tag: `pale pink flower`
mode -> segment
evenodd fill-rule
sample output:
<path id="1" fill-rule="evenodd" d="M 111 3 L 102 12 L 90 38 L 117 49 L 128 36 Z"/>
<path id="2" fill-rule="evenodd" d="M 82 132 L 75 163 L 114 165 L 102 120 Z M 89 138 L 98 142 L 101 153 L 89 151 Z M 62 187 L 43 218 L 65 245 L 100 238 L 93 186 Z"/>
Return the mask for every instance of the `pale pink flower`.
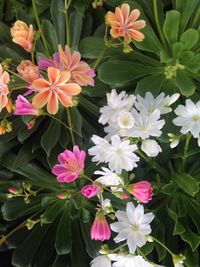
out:
<path id="1" fill-rule="evenodd" d="M 39 113 L 39 111 L 33 107 L 33 105 L 25 98 L 21 95 L 19 95 L 16 100 L 15 105 L 15 110 L 14 115 L 33 115 L 37 116 Z"/>
<path id="2" fill-rule="evenodd" d="M 48 75 L 49 81 L 45 80 L 46 79 L 40 78 L 35 80 L 32 85 L 35 89 L 39 91 L 40 92 L 33 97 L 33 101 L 32 103 L 35 108 L 39 109 L 46 105 L 47 103 L 47 111 L 51 114 L 55 115 L 58 111 L 59 105 L 59 100 L 64 107 L 69 107 L 73 106 L 72 97 L 73 95 L 77 95 L 80 93 L 81 89 L 79 85 L 75 83 L 71 83 L 69 82 L 70 78 L 70 72 L 66 71 L 61 71 L 58 69 L 53 67 L 49 67 L 47 71 Z"/>
<path id="3" fill-rule="evenodd" d="M 91 198 L 99 193 L 100 189 L 100 187 L 96 184 L 91 184 L 93 185 L 88 185 L 84 186 L 81 190 L 82 195 L 86 197 L 87 198 Z"/>
<path id="4" fill-rule="evenodd" d="M 127 4 L 122 4 L 122 6 L 120 7 L 116 7 L 116 8 L 114 13 L 110 11 L 107 13 L 106 18 L 106 22 L 111 28 L 110 33 L 113 38 L 124 37 L 126 43 L 130 43 L 132 39 L 136 40 L 138 42 L 142 42 L 144 38 L 144 34 L 139 31 L 140 29 L 144 28 L 146 24 L 144 20 L 137 20 L 140 15 L 140 11 L 137 9 L 135 9 L 130 12 L 130 6 Z"/>
<path id="5" fill-rule="evenodd" d="M 30 60 L 22 60 L 20 64 L 17 68 L 17 70 L 20 76 L 26 81 L 31 84 L 32 84 L 34 80 L 36 80 L 39 76 L 39 70 L 38 66 L 34 65 Z"/>
<path id="6" fill-rule="evenodd" d="M 1 65 L 0 66 L 0 113 L 4 107 L 8 104 L 8 98 L 7 96 L 9 92 L 7 85 L 9 82 L 9 74 L 5 71 L 3 71 L 3 69 Z"/>
<path id="7" fill-rule="evenodd" d="M 14 25 L 11 29 L 11 35 L 13 39 L 11 40 L 15 43 L 16 43 L 22 47 L 28 52 L 32 52 L 31 51 L 33 47 L 33 40 L 34 36 L 33 27 L 34 26 L 30 25 L 29 26 L 25 23 L 23 21 L 17 20 Z"/>
<path id="8" fill-rule="evenodd" d="M 79 175 L 83 172 L 84 168 L 84 163 L 86 155 L 85 151 L 80 151 L 79 147 L 74 145 L 73 152 L 69 150 L 66 150 L 58 156 L 58 160 L 60 164 L 55 165 L 52 170 L 52 173 L 57 176 L 57 181 L 63 183 L 68 183 L 72 182 L 77 179 Z"/>
<path id="9" fill-rule="evenodd" d="M 111 236 L 111 232 L 109 224 L 108 224 L 104 215 L 100 210 L 99 212 L 97 212 L 96 216 L 91 228 L 91 239 L 94 240 L 101 240 L 99 241 L 109 240 Z"/>
<path id="10" fill-rule="evenodd" d="M 72 81 L 77 83 L 81 86 L 85 86 L 89 85 L 94 86 L 94 81 L 93 77 L 95 76 L 95 73 L 86 62 L 82 61 L 81 60 L 81 54 L 77 51 L 75 51 L 71 53 L 70 49 L 66 44 L 65 49 L 64 51 L 61 46 L 60 44 L 58 48 L 59 49 L 59 53 L 61 66 L 63 66 L 65 70 L 69 71 L 70 72 Z"/>
<path id="11" fill-rule="evenodd" d="M 136 199 L 140 201 L 142 203 L 147 203 L 151 200 L 152 200 L 153 193 L 153 189 L 151 185 L 148 181 L 143 181 L 133 184 L 131 184 L 127 186 L 127 191 L 133 195 L 134 195 Z"/>

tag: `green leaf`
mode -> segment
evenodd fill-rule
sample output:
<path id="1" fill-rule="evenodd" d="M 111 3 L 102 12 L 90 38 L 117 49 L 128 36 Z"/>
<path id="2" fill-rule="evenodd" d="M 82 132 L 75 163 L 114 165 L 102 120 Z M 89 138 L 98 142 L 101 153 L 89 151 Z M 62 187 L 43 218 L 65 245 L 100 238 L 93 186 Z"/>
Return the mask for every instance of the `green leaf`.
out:
<path id="1" fill-rule="evenodd" d="M 57 229 L 56 236 L 55 247 L 58 255 L 62 255 L 70 253 L 72 245 L 72 243 L 71 228 L 70 230 L 71 225 L 70 212 L 69 208 L 70 206 L 66 203 L 65 209 L 63 213 L 63 215 L 61 219 Z"/>
<path id="2" fill-rule="evenodd" d="M 188 70 L 194 73 L 198 73 L 200 69 L 200 54 L 198 54 L 192 57 L 192 58 L 188 60 L 184 60 L 183 63 Z"/>
<path id="3" fill-rule="evenodd" d="M 181 238 L 189 244 L 193 251 L 195 251 L 198 247 L 200 244 L 200 236 L 196 234 L 189 229 L 187 229 L 182 235 L 181 233 Z"/>
<path id="4" fill-rule="evenodd" d="M 80 113 L 76 107 L 72 107 L 74 108 L 70 108 L 69 111 L 71 115 L 71 118 L 73 127 L 73 131 L 79 135 L 81 138 L 82 136 L 82 117 Z"/>
<path id="5" fill-rule="evenodd" d="M 180 12 L 179 12 L 175 10 L 171 10 L 166 13 L 166 18 L 163 27 L 163 32 L 169 44 L 175 43 L 177 41 L 179 30 L 180 16 Z"/>
<path id="6" fill-rule="evenodd" d="M 186 258 L 184 262 L 185 263 L 187 267 L 199 267 L 199 257 L 198 250 L 192 251 L 189 246 L 188 248 L 187 246 L 186 250 L 185 254 L 184 254 Z"/>
<path id="7" fill-rule="evenodd" d="M 21 146 L 21 147 L 15 159 L 14 166 L 13 165 L 13 170 L 15 170 L 31 161 L 31 160 L 35 158 L 36 154 L 31 152 L 33 151 L 32 150 L 30 142 L 28 144 Z"/>
<path id="8" fill-rule="evenodd" d="M 183 43 L 184 47 L 185 50 L 189 50 L 193 48 L 195 46 L 198 41 L 198 31 L 194 29 L 188 29 L 188 30 L 184 32 L 181 36 L 180 41 Z"/>
<path id="9" fill-rule="evenodd" d="M 75 9 L 79 11 L 82 15 L 83 17 L 85 12 L 89 7 L 89 6 L 92 1 L 93 0 L 83 0 L 85 1 L 80 0 L 76 0 L 74 5 Z"/>
<path id="10" fill-rule="evenodd" d="M 173 235 L 177 235 L 181 234 L 185 232 L 185 229 L 181 223 L 179 222 L 176 212 L 172 210 L 172 209 L 168 207 L 167 210 L 169 215 L 173 220 L 175 224 L 173 232 Z"/>
<path id="11" fill-rule="evenodd" d="M 197 181 L 189 174 L 185 173 L 176 173 L 175 175 L 174 173 L 173 179 L 182 190 L 189 195 L 193 197 L 196 195 L 199 190 L 199 186 Z"/>
<path id="12" fill-rule="evenodd" d="M 70 47 L 75 50 L 77 50 L 81 34 L 82 30 L 82 25 L 83 25 L 82 21 L 82 17 L 80 13 L 77 11 L 75 11 L 71 13 L 69 22 L 70 28 Z"/>
<path id="13" fill-rule="evenodd" d="M 1 21 L 0 22 L 0 33 L 1 31 L 0 37 L 0 41 L 2 41 L 4 43 L 11 43 L 12 41 L 10 32 L 10 28 L 4 23 Z"/>
<path id="14" fill-rule="evenodd" d="M 175 85 L 177 86 L 182 94 L 187 97 L 191 96 L 195 91 L 196 87 L 192 80 L 187 74 L 184 70 L 177 70 L 176 76 L 174 80 Z"/>
<path id="15" fill-rule="evenodd" d="M 82 94 L 89 95 L 87 96 L 94 97 L 103 97 L 107 94 L 106 93 L 110 91 L 107 85 L 103 83 L 98 79 L 95 79 L 95 86 L 88 86 L 84 87 L 83 92 L 82 90 Z"/>
<path id="16" fill-rule="evenodd" d="M 47 45 L 50 50 L 51 54 L 52 54 L 57 51 L 58 51 L 58 41 L 56 32 L 52 24 L 49 20 L 43 20 L 42 25 L 42 30 L 44 34 L 45 38 L 47 42 Z"/>
<path id="17" fill-rule="evenodd" d="M 45 224 L 49 224 L 53 222 L 60 213 L 62 211 L 63 207 L 64 206 L 60 205 L 60 202 L 55 202 L 57 203 L 51 204 L 51 206 L 46 209 L 46 210 L 42 215 L 42 222 Z"/>
<path id="18" fill-rule="evenodd" d="M 12 62 L 16 63 L 17 65 L 21 63 L 19 62 L 21 62 L 23 58 L 21 56 L 11 49 L 10 48 L 3 45 L 0 45 L 0 57 L 1 61 L 3 58 L 3 60 L 7 58 L 12 59 Z"/>

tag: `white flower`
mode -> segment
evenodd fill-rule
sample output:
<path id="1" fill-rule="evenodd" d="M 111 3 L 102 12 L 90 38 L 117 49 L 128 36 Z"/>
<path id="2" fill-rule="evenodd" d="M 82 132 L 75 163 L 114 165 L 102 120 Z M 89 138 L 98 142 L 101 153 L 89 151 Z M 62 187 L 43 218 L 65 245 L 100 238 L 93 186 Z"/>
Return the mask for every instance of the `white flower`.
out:
<path id="1" fill-rule="evenodd" d="M 168 133 L 170 143 L 170 147 L 173 149 L 174 148 L 179 144 L 180 140 L 180 136 L 177 136 L 172 133 Z"/>
<path id="2" fill-rule="evenodd" d="M 127 129 L 121 130 L 121 135 L 145 139 L 151 137 L 149 136 L 154 136 L 158 137 L 163 133 L 159 130 L 164 126 L 165 122 L 164 120 L 159 120 L 160 118 L 160 114 L 159 110 L 157 110 L 153 111 L 150 115 L 146 110 L 142 110 L 139 114 L 135 109 L 132 109 L 132 113 L 134 120 L 135 118 L 135 123 L 133 127 L 131 129 Z"/>
<path id="3" fill-rule="evenodd" d="M 174 267 L 183 267 L 185 266 L 181 263 L 178 263 L 174 264 Z"/>
<path id="4" fill-rule="evenodd" d="M 200 101 L 197 102 L 196 105 L 189 99 L 186 100 L 186 106 L 180 105 L 179 104 L 175 111 L 176 115 L 178 115 L 178 117 L 173 120 L 173 123 L 178 126 L 181 126 L 181 128 L 180 132 L 184 134 L 191 132 L 194 138 L 199 138 L 200 134 Z"/>
<path id="5" fill-rule="evenodd" d="M 115 89 L 114 89 L 110 92 L 112 93 L 107 93 L 107 105 L 101 108 L 100 111 L 101 115 L 99 119 L 99 123 L 104 124 L 109 123 L 115 123 L 117 120 L 119 114 L 122 110 L 126 111 L 130 111 L 133 106 L 134 103 L 136 98 L 134 95 L 130 95 L 128 96 L 125 91 L 123 91 L 118 95 Z"/>
<path id="6" fill-rule="evenodd" d="M 92 140 L 96 145 L 88 150 L 89 154 L 94 156 L 93 160 L 91 161 L 98 162 L 103 162 L 108 163 L 109 167 L 112 171 L 116 171 L 119 175 L 123 169 L 127 171 L 131 171 L 131 170 L 138 165 L 135 163 L 139 161 L 139 156 L 138 158 L 134 152 L 134 151 L 138 149 L 136 145 L 130 145 L 130 141 L 129 140 L 121 141 L 120 137 L 117 135 L 115 135 L 111 137 L 111 144 L 109 143 L 104 139 L 97 136 L 93 136 Z"/>
<path id="7" fill-rule="evenodd" d="M 120 256 L 116 257 L 117 262 L 113 263 L 113 267 L 153 267 L 153 265 L 146 261 L 144 259 L 142 256 L 138 256 L 129 255 L 125 256 Z"/>
<path id="8" fill-rule="evenodd" d="M 170 97 L 169 95 L 165 97 L 165 95 L 166 94 L 162 93 L 155 98 L 154 97 L 151 92 L 146 92 L 145 96 L 144 98 L 138 95 L 137 96 L 137 100 L 135 103 L 136 108 L 140 111 L 144 110 L 145 109 L 149 112 L 147 113 L 151 113 L 157 109 L 160 111 L 160 114 L 165 114 L 170 112 L 171 110 L 172 109 L 168 107 L 172 104 L 179 98 L 180 94 L 178 93 L 174 94 Z"/>
<path id="9" fill-rule="evenodd" d="M 152 157 L 156 157 L 162 150 L 158 143 L 157 142 L 157 141 L 149 139 L 146 139 L 142 141 L 141 150 L 147 154 L 147 156 Z"/>
<path id="10" fill-rule="evenodd" d="M 136 207 L 132 204 L 134 203 L 129 202 L 126 208 L 126 212 L 122 211 L 118 211 L 116 212 L 116 216 L 118 220 L 118 222 L 113 223 L 110 225 L 112 230 L 115 232 L 119 233 L 114 239 L 115 242 L 118 243 L 122 241 L 127 240 L 127 242 L 129 249 L 130 253 L 134 253 L 137 247 L 142 247 L 147 241 L 146 236 L 150 234 L 151 232 L 150 222 L 152 221 L 154 217 L 153 213 L 150 213 L 144 214 L 144 208 L 141 204 Z"/>
<path id="11" fill-rule="evenodd" d="M 100 183 L 106 186 L 111 186 L 111 190 L 114 191 L 115 191 L 119 188 L 116 188 L 120 185 L 124 185 L 124 182 L 122 178 L 118 175 L 109 169 L 104 167 L 102 167 L 102 170 L 104 171 L 95 171 L 94 174 L 101 175 L 101 177 L 97 178 L 95 181 Z"/>
<path id="12" fill-rule="evenodd" d="M 123 111 L 121 112 L 120 113 L 117 120 L 119 127 L 123 129 L 129 129 L 133 127 L 135 122 L 135 120 L 132 115 L 131 112 Z"/>
<path id="13" fill-rule="evenodd" d="M 112 265 L 111 266 L 111 261 L 107 255 L 101 255 L 103 256 L 99 256 L 95 258 L 91 261 L 91 267 L 111 267 Z"/>

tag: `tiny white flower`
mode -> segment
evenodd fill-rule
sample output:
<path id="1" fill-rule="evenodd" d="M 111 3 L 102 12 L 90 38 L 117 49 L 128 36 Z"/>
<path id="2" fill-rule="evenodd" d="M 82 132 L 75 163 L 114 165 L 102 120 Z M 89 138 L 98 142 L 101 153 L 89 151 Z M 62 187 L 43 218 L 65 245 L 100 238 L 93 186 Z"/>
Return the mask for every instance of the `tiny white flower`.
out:
<path id="1" fill-rule="evenodd" d="M 127 95 L 125 91 L 120 92 L 119 96 L 114 88 L 111 92 L 112 93 L 107 93 L 107 105 L 101 108 L 100 107 L 100 111 L 101 115 L 99 119 L 99 123 L 104 124 L 109 123 L 116 123 L 119 114 L 122 110 L 126 111 L 130 111 L 133 106 L 134 103 L 136 98 L 134 95 Z"/>
<path id="2" fill-rule="evenodd" d="M 135 122 L 135 120 L 132 115 L 131 112 L 123 111 L 121 112 L 120 113 L 117 120 L 119 127 L 123 129 L 129 129 L 133 127 Z"/>
<path id="3" fill-rule="evenodd" d="M 145 109 L 149 112 L 147 113 L 151 113 L 157 109 L 160 111 L 160 114 L 165 114 L 170 112 L 172 108 L 168 107 L 175 102 L 179 98 L 180 94 L 178 93 L 174 94 L 171 96 L 166 96 L 164 95 L 166 94 L 162 93 L 155 98 L 154 97 L 151 92 L 146 92 L 145 96 L 144 98 L 138 95 L 137 96 L 137 100 L 135 103 L 136 108 L 140 111 L 144 110 Z"/>
<path id="4" fill-rule="evenodd" d="M 199 138 L 200 134 L 200 101 L 199 101 L 195 104 L 189 99 L 186 100 L 186 106 L 180 105 L 179 104 L 175 111 L 176 115 L 178 115 L 178 117 L 173 120 L 173 123 L 177 126 L 181 126 L 181 128 L 180 132 L 184 134 L 191 132 L 194 138 Z"/>
<path id="5" fill-rule="evenodd" d="M 113 267 L 153 267 L 153 265 L 146 261 L 145 260 L 142 256 L 126 255 L 128 256 L 120 256 L 116 257 L 117 262 L 113 263 Z"/>
<path id="6" fill-rule="evenodd" d="M 91 267 L 106 267 L 104 266 L 108 267 L 111 267 L 112 265 L 111 266 L 111 261 L 109 257 L 106 255 L 101 255 L 103 256 L 99 256 L 95 258 L 91 261 Z"/>
<path id="7" fill-rule="evenodd" d="M 109 169 L 104 167 L 102 167 L 102 171 L 95 171 L 94 174 L 101 175 L 101 176 L 94 181 L 101 183 L 103 185 L 107 186 L 111 186 L 111 190 L 113 191 L 117 191 L 119 185 L 124 185 L 124 181 L 123 180 L 120 176 Z"/>
<path id="8" fill-rule="evenodd" d="M 107 155 L 106 151 L 109 147 L 110 145 L 106 139 L 105 141 L 105 139 L 95 135 L 93 135 L 91 139 L 95 145 L 96 146 L 91 147 L 88 151 L 89 155 L 94 156 L 92 159 L 93 162 L 107 162 Z"/>
<path id="9" fill-rule="evenodd" d="M 115 242 L 118 243 L 122 241 L 127 240 L 127 242 L 129 249 L 130 253 L 134 253 L 137 247 L 141 247 L 145 245 L 147 241 L 146 236 L 150 234 L 151 232 L 151 228 L 149 224 L 150 224 L 154 217 L 153 213 L 150 213 L 144 214 L 144 208 L 141 204 L 136 207 L 132 204 L 134 203 L 129 202 L 128 204 L 127 202 L 126 212 L 122 211 L 118 211 L 116 212 L 116 216 L 118 220 L 118 222 L 112 223 L 110 226 L 113 231 L 118 233 L 118 234 L 114 239 Z"/>
<path id="10" fill-rule="evenodd" d="M 152 157 L 156 157 L 162 150 L 158 143 L 157 142 L 157 141 L 149 139 L 146 139 L 142 141 L 141 150 L 147 154 L 147 156 Z"/>

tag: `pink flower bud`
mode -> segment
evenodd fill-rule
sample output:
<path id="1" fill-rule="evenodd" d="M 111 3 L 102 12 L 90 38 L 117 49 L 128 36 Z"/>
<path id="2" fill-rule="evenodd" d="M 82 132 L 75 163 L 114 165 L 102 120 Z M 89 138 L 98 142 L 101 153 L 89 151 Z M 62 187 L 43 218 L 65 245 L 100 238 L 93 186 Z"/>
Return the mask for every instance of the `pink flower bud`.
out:
<path id="1" fill-rule="evenodd" d="M 81 190 L 81 194 L 87 198 L 91 198 L 98 194 L 100 190 L 100 187 L 98 185 L 94 184 L 90 185 L 88 185 L 84 186 Z"/>
<path id="2" fill-rule="evenodd" d="M 153 193 L 153 189 L 151 185 L 148 181 L 143 181 L 133 184 L 127 186 L 127 191 L 133 195 L 134 195 L 136 199 L 143 203 L 147 203 L 152 199 Z"/>
<path id="3" fill-rule="evenodd" d="M 35 116 L 39 115 L 39 111 L 33 107 L 33 105 L 25 98 L 21 95 L 20 94 L 17 98 L 16 102 L 15 103 L 15 110 L 14 115 L 35 115 Z"/>
<path id="4" fill-rule="evenodd" d="M 12 194 L 16 194 L 17 193 L 17 189 L 13 187 L 9 188 L 8 187 L 8 192 Z"/>
<path id="5" fill-rule="evenodd" d="M 94 240 L 101 240 L 99 241 L 109 240 L 111 236 L 111 232 L 109 224 L 108 224 L 104 215 L 100 210 L 96 215 L 96 216 L 91 228 L 91 239 Z"/>
<path id="6" fill-rule="evenodd" d="M 67 196 L 65 194 L 59 193 L 56 195 L 57 198 L 62 200 L 67 198 Z"/>

